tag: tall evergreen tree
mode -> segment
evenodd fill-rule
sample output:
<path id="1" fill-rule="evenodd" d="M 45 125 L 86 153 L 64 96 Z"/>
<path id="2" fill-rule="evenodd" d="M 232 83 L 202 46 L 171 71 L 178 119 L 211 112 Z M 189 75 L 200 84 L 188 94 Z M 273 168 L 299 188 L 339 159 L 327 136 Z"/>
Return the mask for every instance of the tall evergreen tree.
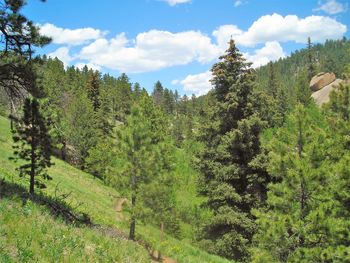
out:
<path id="1" fill-rule="evenodd" d="M 93 106 L 94 111 L 97 112 L 100 106 L 100 75 L 98 71 L 93 71 L 91 68 L 88 73 L 87 93 L 88 97 L 90 100 Z"/>
<path id="2" fill-rule="evenodd" d="M 162 104 L 163 100 L 164 93 L 164 89 L 160 81 L 157 81 L 154 86 L 154 89 L 152 93 L 152 96 L 156 105 L 160 106 Z"/>
<path id="3" fill-rule="evenodd" d="M 307 63 L 308 71 L 308 81 L 310 81 L 311 80 L 314 75 L 315 77 L 316 71 L 315 62 L 313 54 L 311 38 L 309 37 L 308 36 L 307 49 L 307 59 L 308 65 Z"/>
<path id="4" fill-rule="evenodd" d="M 266 194 L 266 185 L 269 179 L 264 167 L 264 156 L 261 150 L 259 136 L 266 123 L 260 119 L 257 98 L 254 92 L 254 72 L 238 50 L 232 39 L 226 52 L 212 68 L 215 102 L 211 108 L 211 112 L 208 122 L 208 126 L 203 129 L 202 139 L 206 149 L 201 153 L 198 165 L 201 172 L 201 191 L 208 199 L 206 203 L 213 213 L 212 217 L 204 228 L 204 238 L 208 242 L 206 247 L 212 252 L 228 258 L 243 261 L 247 261 L 249 257 L 248 249 L 250 245 L 252 237 L 256 230 L 254 217 L 251 213 L 252 208 L 260 206 L 264 201 Z"/>
<path id="5" fill-rule="evenodd" d="M 15 156 L 14 160 L 17 161 L 19 160 L 24 161 L 18 168 L 21 177 L 28 175 L 30 178 L 29 192 L 32 196 L 34 193 L 34 186 L 45 187 L 44 183 L 37 178 L 40 176 L 44 179 L 51 179 L 46 170 L 46 168 L 51 166 L 51 142 L 47 127 L 48 125 L 47 121 L 40 112 L 40 106 L 38 100 L 34 98 L 26 98 L 24 102 L 23 115 L 16 123 L 16 128 L 13 132 L 14 134 L 13 139 L 15 143 L 13 147 Z"/>

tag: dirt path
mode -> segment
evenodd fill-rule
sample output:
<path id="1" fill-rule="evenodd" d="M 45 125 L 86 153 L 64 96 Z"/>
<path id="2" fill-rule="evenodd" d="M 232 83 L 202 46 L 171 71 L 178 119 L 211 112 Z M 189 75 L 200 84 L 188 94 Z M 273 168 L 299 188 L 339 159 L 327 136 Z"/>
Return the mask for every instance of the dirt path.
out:
<path id="1" fill-rule="evenodd" d="M 123 213 L 123 206 L 127 201 L 127 199 L 125 198 L 118 198 L 116 202 L 115 203 L 114 209 L 116 213 L 116 217 L 117 221 L 122 221 L 124 218 L 122 211 Z"/>
<path id="2" fill-rule="evenodd" d="M 125 198 L 118 198 L 115 203 L 114 209 L 116 213 L 116 217 L 117 221 L 121 221 L 124 220 L 123 211 L 123 206 L 128 200 Z M 150 256 L 151 258 L 151 262 L 154 263 L 160 263 L 158 262 L 167 263 L 178 263 L 175 260 L 164 256 L 162 256 L 160 262 L 158 259 L 158 251 L 149 251 Z"/>
<path id="3" fill-rule="evenodd" d="M 151 258 L 151 262 L 154 263 L 160 263 L 158 262 L 167 263 L 178 263 L 175 260 L 164 256 L 162 256 L 160 262 L 158 259 L 158 253 L 160 252 L 156 251 L 154 251 L 150 253 Z"/>

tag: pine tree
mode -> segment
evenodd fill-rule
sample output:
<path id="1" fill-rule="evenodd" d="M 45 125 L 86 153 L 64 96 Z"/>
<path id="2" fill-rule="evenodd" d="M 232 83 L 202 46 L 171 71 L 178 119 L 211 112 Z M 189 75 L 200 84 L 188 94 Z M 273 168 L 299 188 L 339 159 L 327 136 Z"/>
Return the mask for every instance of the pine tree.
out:
<path id="1" fill-rule="evenodd" d="M 120 183 L 125 184 L 131 195 L 131 217 L 129 238 L 134 241 L 135 237 L 136 220 L 142 218 L 144 207 L 143 208 L 142 192 L 147 190 L 148 185 L 153 183 L 171 168 L 168 152 L 169 148 L 166 143 L 167 125 L 166 121 L 160 110 L 158 110 L 150 98 L 144 96 L 141 100 L 140 104 L 133 107 L 131 114 L 127 119 L 126 125 L 122 127 L 118 134 L 119 154 L 122 159 L 126 162 L 125 168 L 122 172 L 124 181 L 117 183 L 119 188 Z"/>
<path id="2" fill-rule="evenodd" d="M 270 152 L 269 172 L 276 179 L 269 187 L 267 208 L 256 212 L 259 231 L 254 238 L 257 246 L 253 249 L 253 262 L 343 262 L 339 254 L 345 252 L 341 246 L 349 243 L 344 242 L 347 238 L 343 239 L 341 234 L 349 225 L 345 217 L 339 216 L 344 209 L 334 198 L 334 186 L 339 186 L 338 173 L 334 171 L 334 165 L 341 157 L 333 148 L 336 144 L 324 118 L 315 105 L 305 109 L 302 105 L 299 105 L 292 115 L 288 119 L 286 125 L 272 134 L 268 145 Z"/>
<path id="3" fill-rule="evenodd" d="M 296 93 L 297 103 L 300 103 L 304 105 L 308 105 L 312 100 L 311 99 L 311 91 L 309 87 L 309 83 L 307 75 L 308 74 L 304 71 L 303 71 L 298 74 L 296 84 Z"/>
<path id="4" fill-rule="evenodd" d="M 16 122 L 16 130 L 13 131 L 14 134 L 13 139 L 15 144 L 13 148 L 14 148 L 15 161 L 21 160 L 25 162 L 18 167 L 21 177 L 28 175 L 30 178 L 29 192 L 32 196 L 34 193 L 34 186 L 45 187 L 45 184 L 37 178 L 40 176 L 44 179 L 51 179 L 46 170 L 46 168 L 51 166 L 51 140 L 49 134 L 48 135 L 47 121 L 40 112 L 40 106 L 38 100 L 34 98 L 26 98 L 24 102 L 23 113 L 23 117 Z"/>
<path id="5" fill-rule="evenodd" d="M 216 101 L 210 109 L 211 113 L 207 122 L 208 126 L 204 128 L 201 137 L 206 147 L 199 157 L 198 166 L 201 172 L 201 191 L 208 199 L 206 203 L 213 213 L 212 217 L 204 228 L 204 237 L 207 241 L 206 246 L 212 252 L 231 259 L 243 261 L 248 260 L 249 255 L 248 250 L 252 237 L 256 230 L 254 217 L 251 213 L 252 208 L 260 206 L 266 197 L 266 186 L 268 178 L 264 165 L 264 156 L 261 150 L 259 136 L 265 124 L 258 115 L 257 100 L 254 91 L 254 72 L 250 67 L 236 47 L 233 40 L 231 40 L 227 51 L 212 68 L 213 76 L 214 94 Z"/>
<path id="6" fill-rule="evenodd" d="M 64 113 L 63 128 L 63 132 L 67 138 L 66 142 L 70 147 L 70 162 L 83 168 L 85 167 L 85 159 L 88 155 L 89 150 L 93 148 L 96 144 L 97 137 L 96 120 L 96 114 L 93 109 L 93 107 L 85 92 L 83 88 L 77 90 L 71 94 L 69 103 Z"/>
<path id="7" fill-rule="evenodd" d="M 1 82 L 0 88 L 4 89 L 10 98 L 10 99 L 18 97 L 23 93 L 23 89 L 31 93 L 36 92 L 34 82 L 34 76 L 33 61 L 32 57 L 34 52 L 34 47 L 42 47 L 50 42 L 50 38 L 40 35 L 38 27 L 31 21 L 20 13 L 26 2 L 22 0 L 12 0 L 10 1 L 1 1 L 0 8 L 0 30 L 1 34 L 0 45 L 1 46 L 0 53 L 0 84 Z"/>
<path id="8" fill-rule="evenodd" d="M 268 80 L 267 93 L 270 98 L 266 100 L 262 100 L 262 102 L 266 101 L 269 105 L 265 109 L 270 112 L 265 113 L 268 115 L 273 115 L 270 117 L 268 117 L 270 126 L 280 126 L 284 123 L 285 119 L 288 109 L 288 99 L 286 95 L 286 90 L 282 85 L 275 69 L 275 64 L 272 62 L 268 62 Z M 264 94 L 261 95 L 264 96 Z"/>
<path id="9" fill-rule="evenodd" d="M 314 64 L 314 60 L 312 48 L 312 45 L 310 37 L 308 37 L 307 49 L 308 67 L 308 80 L 309 82 L 316 73 L 316 69 Z"/>
<path id="10" fill-rule="evenodd" d="M 275 70 L 274 67 L 273 62 L 269 62 L 268 65 L 269 80 L 268 81 L 268 88 L 270 95 L 274 98 L 278 97 L 277 96 L 278 87 Z"/>
<path id="11" fill-rule="evenodd" d="M 162 102 L 163 102 L 164 90 L 164 89 L 160 81 L 157 81 L 154 86 L 154 89 L 152 93 L 152 96 L 156 105 L 161 106 Z"/>
<path id="12" fill-rule="evenodd" d="M 100 75 L 98 72 L 98 71 L 89 70 L 88 74 L 87 93 L 88 97 L 90 100 L 93 106 L 94 111 L 97 112 L 100 106 Z"/>

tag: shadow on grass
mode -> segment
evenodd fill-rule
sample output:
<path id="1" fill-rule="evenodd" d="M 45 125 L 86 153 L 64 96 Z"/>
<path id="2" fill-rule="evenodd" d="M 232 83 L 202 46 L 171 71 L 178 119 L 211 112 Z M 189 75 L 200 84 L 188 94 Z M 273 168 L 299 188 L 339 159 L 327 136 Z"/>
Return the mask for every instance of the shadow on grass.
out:
<path id="1" fill-rule="evenodd" d="M 18 197 L 22 199 L 22 203 L 25 204 L 29 198 L 33 202 L 47 207 L 53 216 L 63 218 L 66 222 L 66 223 L 78 225 L 94 226 L 89 216 L 85 213 L 77 213 L 63 198 L 53 197 L 47 196 L 42 193 L 35 193 L 33 196 L 28 193 L 27 189 L 20 185 L 10 182 L 9 182 L 2 178 L 0 178 L 0 199 L 5 198 L 9 198 Z"/>

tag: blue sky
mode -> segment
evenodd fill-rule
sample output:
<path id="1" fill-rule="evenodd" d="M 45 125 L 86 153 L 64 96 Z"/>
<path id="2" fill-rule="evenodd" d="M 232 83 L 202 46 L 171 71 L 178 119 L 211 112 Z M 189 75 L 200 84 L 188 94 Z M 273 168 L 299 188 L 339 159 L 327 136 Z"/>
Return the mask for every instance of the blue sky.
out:
<path id="1" fill-rule="evenodd" d="M 53 43 L 36 52 L 58 57 L 68 65 L 75 65 L 81 67 L 85 64 L 106 73 L 116 76 L 125 71 L 133 82 L 138 82 L 150 92 L 155 82 L 159 79 L 165 87 L 178 90 L 182 94 L 205 94 L 210 88 L 210 67 L 217 61 L 217 57 L 225 50 L 227 42 L 231 36 L 248 60 L 252 61 L 254 68 L 288 55 L 295 50 L 304 47 L 308 35 L 316 42 L 323 42 L 327 39 L 338 39 L 345 36 L 349 39 L 350 15 L 347 0 L 183 0 L 49 0 L 45 3 L 34 0 L 30 0 L 22 12 L 41 27 L 41 32 L 52 37 Z"/>

